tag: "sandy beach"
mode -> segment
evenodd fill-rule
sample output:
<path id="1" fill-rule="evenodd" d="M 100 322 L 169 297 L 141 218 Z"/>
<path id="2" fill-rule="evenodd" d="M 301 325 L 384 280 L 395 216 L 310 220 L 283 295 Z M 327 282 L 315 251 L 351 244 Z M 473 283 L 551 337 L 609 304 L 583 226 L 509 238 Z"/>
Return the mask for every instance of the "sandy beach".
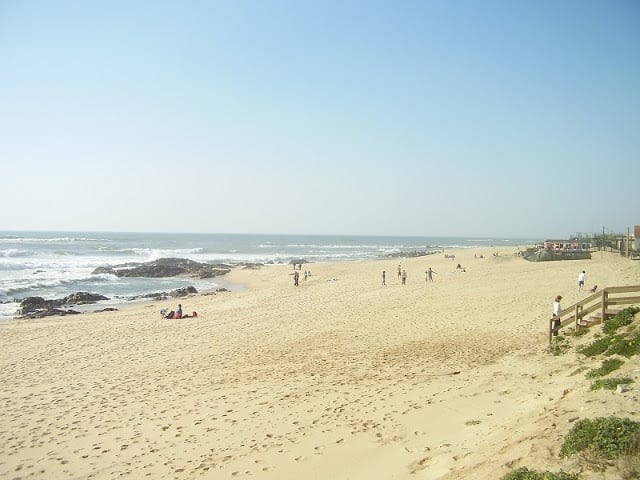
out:
<path id="1" fill-rule="evenodd" d="M 591 260 L 531 263 L 515 255 L 513 247 L 451 250 L 446 253 L 415 258 L 302 265 L 313 274 L 294 288 L 291 265 L 269 265 L 256 270 L 233 270 L 227 280 L 245 287 L 238 291 L 192 296 L 181 300 L 185 312 L 198 311 L 198 318 L 167 320 L 158 315 L 162 307 L 175 307 L 178 302 L 153 302 L 110 312 L 0 322 L 0 479 L 228 478 L 291 479 L 495 479 L 520 466 L 551 471 L 572 471 L 576 460 L 558 458 L 562 440 L 577 418 L 617 415 L 638 419 L 640 368 L 636 357 L 625 363 L 621 372 L 636 379 L 628 392 L 590 391 L 590 382 L 574 372 L 579 365 L 596 368 L 600 360 L 587 360 L 573 351 L 557 357 L 548 353 L 547 327 L 554 296 L 561 294 L 566 307 L 588 294 L 577 290 L 578 272 L 586 270 L 586 286 L 640 285 L 640 264 L 612 253 L 594 253 Z M 435 271 L 433 283 L 425 283 L 424 272 L 429 266 Z M 398 263 L 407 273 L 406 286 L 397 277 Z M 601 473 L 585 472 L 582 478 L 603 478 Z M 385 269 L 387 286 L 380 285 Z"/>

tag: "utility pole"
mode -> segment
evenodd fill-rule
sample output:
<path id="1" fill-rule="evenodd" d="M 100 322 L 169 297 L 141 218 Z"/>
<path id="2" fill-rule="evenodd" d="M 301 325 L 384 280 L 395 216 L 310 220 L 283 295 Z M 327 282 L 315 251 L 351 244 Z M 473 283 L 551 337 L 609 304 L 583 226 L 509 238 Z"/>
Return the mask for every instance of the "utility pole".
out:
<path id="1" fill-rule="evenodd" d="M 630 244 L 630 229 L 628 226 L 627 230 L 627 234 L 626 249 L 626 257 L 629 258 L 630 256 L 630 250 L 629 252 Z"/>
<path id="2" fill-rule="evenodd" d="M 603 256 L 603 252 L 605 248 L 605 228 L 603 225 L 602 234 L 602 242 L 601 259 Z"/>

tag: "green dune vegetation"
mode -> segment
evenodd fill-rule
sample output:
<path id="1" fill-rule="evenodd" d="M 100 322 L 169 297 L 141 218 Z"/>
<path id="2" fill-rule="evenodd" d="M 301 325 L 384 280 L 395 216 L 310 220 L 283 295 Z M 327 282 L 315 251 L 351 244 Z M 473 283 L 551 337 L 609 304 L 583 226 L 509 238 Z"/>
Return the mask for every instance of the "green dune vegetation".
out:
<path id="1" fill-rule="evenodd" d="M 501 480 L 579 480 L 584 478 L 585 472 L 608 472 L 616 478 L 627 480 L 640 478 L 640 422 L 614 416 L 578 420 L 566 435 L 560 450 L 560 459 L 578 456 L 581 473 L 569 473 L 562 470 L 555 472 L 529 470 L 526 466 L 516 469 L 503 476 Z M 573 349 L 585 358 L 602 359 L 601 366 L 593 370 L 580 366 L 573 374 L 585 373 L 585 380 L 592 380 L 591 390 L 607 389 L 621 392 L 635 380 L 627 376 L 615 376 L 614 372 L 618 370 L 627 362 L 640 354 L 640 322 L 638 313 L 640 308 L 633 306 L 620 311 L 617 315 L 603 322 L 601 332 L 593 333 L 593 340 L 588 343 L 574 346 L 572 342 L 584 336 L 586 329 L 581 329 L 556 338 L 550 348 L 550 353 L 554 355 L 563 355 Z"/>

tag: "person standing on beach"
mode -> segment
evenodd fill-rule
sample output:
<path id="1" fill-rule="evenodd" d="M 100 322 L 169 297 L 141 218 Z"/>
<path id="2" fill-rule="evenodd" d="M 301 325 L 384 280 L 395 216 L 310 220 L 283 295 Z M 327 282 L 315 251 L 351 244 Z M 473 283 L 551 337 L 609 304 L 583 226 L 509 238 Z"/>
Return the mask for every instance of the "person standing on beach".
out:
<path id="1" fill-rule="evenodd" d="M 382 285 L 385 286 L 386 284 L 386 271 L 383 270 L 382 273 Z"/>
<path id="2" fill-rule="evenodd" d="M 586 278 L 586 274 L 585 270 L 584 270 L 580 272 L 578 278 L 578 292 L 583 291 Z"/>
<path id="3" fill-rule="evenodd" d="M 557 336 L 561 321 L 560 320 L 560 316 L 562 312 L 561 304 L 560 303 L 563 297 L 559 295 L 555 297 L 553 304 L 553 336 Z"/>
<path id="4" fill-rule="evenodd" d="M 299 272 L 295 271 L 293 276 L 294 278 L 294 286 L 299 286 Z"/>
<path id="5" fill-rule="evenodd" d="M 401 279 L 402 277 L 402 285 L 404 285 L 406 284 L 406 280 L 407 276 L 406 270 L 402 270 Z"/>
<path id="6" fill-rule="evenodd" d="M 435 272 L 433 271 L 431 267 L 430 266 L 426 272 L 426 280 L 430 282 L 433 282 L 433 274 L 437 272 Z"/>
<path id="7" fill-rule="evenodd" d="M 398 279 L 401 279 L 402 270 L 401 268 L 401 264 L 398 264 L 398 268 L 397 272 L 398 276 Z"/>

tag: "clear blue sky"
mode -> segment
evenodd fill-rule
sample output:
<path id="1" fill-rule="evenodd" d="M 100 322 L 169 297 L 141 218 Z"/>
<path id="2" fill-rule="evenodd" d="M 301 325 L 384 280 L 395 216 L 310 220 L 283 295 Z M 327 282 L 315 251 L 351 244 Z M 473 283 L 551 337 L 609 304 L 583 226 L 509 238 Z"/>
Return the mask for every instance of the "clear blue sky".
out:
<path id="1" fill-rule="evenodd" d="M 188 232 L 509 236 L 514 237 L 560 237 L 579 232 L 623 231 L 640 221 L 640 2 L 636 1 L 267 1 L 0 1 L 0 163 L 2 171 L 0 230 L 184 231 Z"/>

